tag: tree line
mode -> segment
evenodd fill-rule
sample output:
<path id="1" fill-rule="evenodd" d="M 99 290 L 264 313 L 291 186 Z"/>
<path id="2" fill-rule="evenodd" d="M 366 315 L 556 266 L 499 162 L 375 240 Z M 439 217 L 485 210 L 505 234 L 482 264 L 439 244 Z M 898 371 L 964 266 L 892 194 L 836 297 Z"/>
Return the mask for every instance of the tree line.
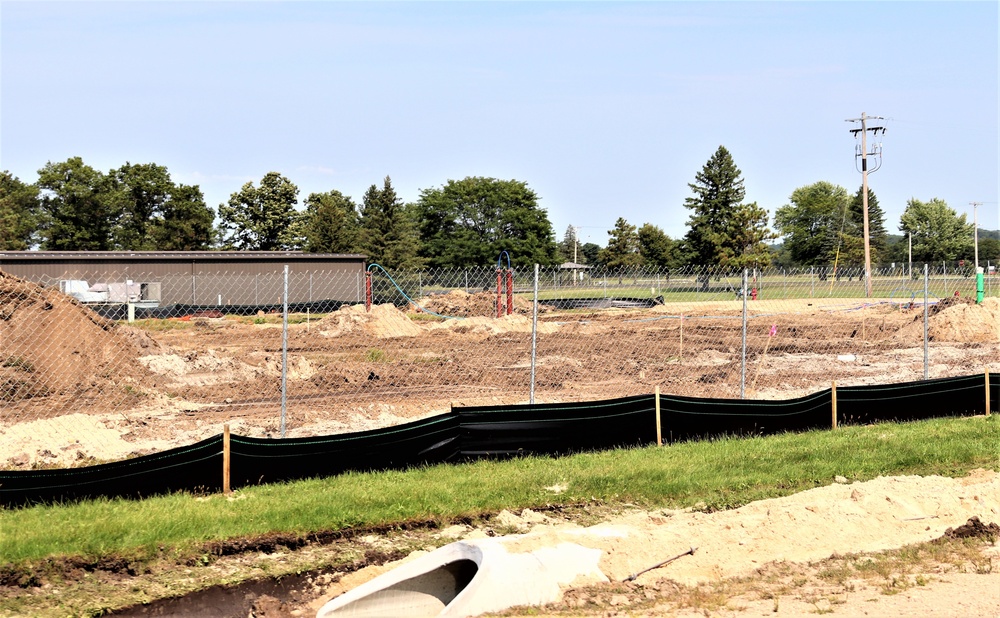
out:
<path id="1" fill-rule="evenodd" d="M 684 205 L 690 212 L 686 236 L 674 240 L 653 224 L 632 225 L 623 217 L 618 218 L 603 248 L 593 243 L 580 244 L 572 225 L 559 243 L 537 194 L 524 182 L 472 176 L 420 191 L 417 201 L 408 204 L 399 198 L 388 176 L 368 188 L 359 203 L 336 189 L 307 195 L 299 207 L 299 187 L 278 172 L 269 172 L 256 184 L 248 181 L 214 212 L 206 203 L 199 187 L 174 183 L 166 167 L 154 164 L 127 164 L 104 173 L 84 163 L 80 156 L 43 166 L 35 183 L 25 183 L 6 171 L 0 173 L 0 250 L 106 251 L 289 250 L 330 253 L 360 253 L 387 268 L 456 267 L 491 264 L 506 250 L 514 264 L 548 266 L 570 261 L 620 270 L 635 267 L 675 268 L 693 264 L 738 268 L 771 265 L 856 265 L 864 262 L 862 195 L 824 181 L 796 189 L 787 204 L 776 209 L 772 231 L 766 209 L 746 200 L 742 175 L 728 150 L 721 145 L 696 175 Z M 904 236 L 889 235 L 875 193 L 868 194 L 872 262 L 906 261 L 911 240 L 914 261 L 951 261 L 972 258 L 973 226 L 941 200 L 910 200 L 899 224 Z M 979 239 L 980 260 L 1000 260 L 1000 242 L 989 233 Z"/>

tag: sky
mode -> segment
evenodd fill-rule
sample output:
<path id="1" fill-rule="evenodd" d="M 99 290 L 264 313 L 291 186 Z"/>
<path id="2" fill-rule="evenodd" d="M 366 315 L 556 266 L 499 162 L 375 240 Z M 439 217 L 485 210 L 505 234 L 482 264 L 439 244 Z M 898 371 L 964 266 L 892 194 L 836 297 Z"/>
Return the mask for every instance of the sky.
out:
<path id="1" fill-rule="evenodd" d="M 389 176 L 400 198 L 415 202 L 422 192 L 471 175 L 524 182 L 537 193 L 560 241 L 569 226 L 577 226 L 579 241 L 603 245 L 619 216 L 636 226 L 651 222 L 676 239 L 687 233 L 689 184 L 721 144 L 729 150 L 744 179 L 746 198 L 774 214 L 797 188 L 825 180 L 855 193 L 861 185 L 852 118 L 882 116 L 882 166 L 868 178 L 893 234 L 909 199 L 942 199 L 972 222 L 974 201 L 981 229 L 1000 229 L 998 190 L 998 29 L 998 2 L 255 2 L 1 2 L 0 7 L 0 168 L 33 183 L 44 165 L 77 156 L 104 173 L 128 163 L 154 163 L 167 167 L 175 183 L 198 185 L 214 210 L 242 187 L 275 170 L 300 187 L 299 204 L 311 193 L 338 190 L 360 203 L 365 189 Z"/>

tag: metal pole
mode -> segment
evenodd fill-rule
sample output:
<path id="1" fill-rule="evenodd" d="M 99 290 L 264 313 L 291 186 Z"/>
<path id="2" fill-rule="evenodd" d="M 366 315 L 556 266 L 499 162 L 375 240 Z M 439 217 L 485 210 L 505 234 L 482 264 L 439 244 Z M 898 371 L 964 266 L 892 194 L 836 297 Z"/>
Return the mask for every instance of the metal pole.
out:
<path id="1" fill-rule="evenodd" d="M 741 360 L 740 395 L 740 399 L 745 399 L 746 360 L 747 338 L 747 292 L 748 274 L 747 269 L 744 269 L 742 283 L 742 337 Z"/>
<path id="2" fill-rule="evenodd" d="M 283 298 L 282 344 L 281 396 L 281 408 L 280 431 L 280 437 L 285 439 L 286 429 L 287 391 L 287 369 L 288 327 L 288 288 L 289 266 L 284 265 Z"/>
<path id="3" fill-rule="evenodd" d="M 539 265 L 535 264 L 534 274 L 533 293 L 532 329 L 531 350 L 530 389 L 530 404 L 534 405 L 535 401 L 535 383 L 536 369 L 537 347 L 537 327 L 538 305 L 539 275 Z"/>
<path id="4" fill-rule="evenodd" d="M 928 311 L 929 297 L 929 266 L 925 262 L 924 269 L 924 304 L 923 327 L 924 361 L 924 371 L 923 375 L 925 380 L 929 378 L 929 349 L 928 326 L 928 321 L 929 315 Z"/>
<path id="5" fill-rule="evenodd" d="M 908 255 L 908 279 L 912 281 L 912 231 L 908 235 L 908 242 L 909 246 Z"/>
<path id="6" fill-rule="evenodd" d="M 972 202 L 974 209 L 974 265 L 977 270 L 979 266 L 978 255 L 978 228 L 977 211 L 979 202 Z"/>

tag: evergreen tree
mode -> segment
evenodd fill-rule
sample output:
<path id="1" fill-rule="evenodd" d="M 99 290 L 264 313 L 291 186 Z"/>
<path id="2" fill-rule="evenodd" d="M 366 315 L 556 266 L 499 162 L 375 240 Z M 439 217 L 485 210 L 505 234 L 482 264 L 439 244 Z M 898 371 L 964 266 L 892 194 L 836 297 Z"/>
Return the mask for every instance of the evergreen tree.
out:
<path id="1" fill-rule="evenodd" d="M 765 267 L 770 265 L 773 255 L 768 243 L 779 237 L 768 226 L 768 213 L 754 202 L 738 205 L 733 215 L 729 237 L 733 256 L 728 263 L 729 266 L 741 268 L 754 267 Z"/>
<path id="2" fill-rule="evenodd" d="M 600 252 L 600 260 L 603 265 L 612 270 L 620 272 L 642 264 L 643 259 L 639 251 L 639 238 L 636 227 L 629 224 L 624 218 L 618 217 L 614 229 L 608 231 L 609 239 L 607 246 Z"/>
<path id="3" fill-rule="evenodd" d="M 697 174 L 695 182 L 688 184 L 695 196 L 685 199 L 685 207 L 693 211 L 688 221 L 689 229 L 684 241 L 689 260 L 698 265 L 709 266 L 742 267 L 761 259 L 767 252 L 761 239 L 774 238 L 768 227 L 766 212 L 756 206 L 742 204 L 745 194 L 742 177 L 729 152 L 724 146 L 720 146 Z"/>
<path id="4" fill-rule="evenodd" d="M 38 241 L 37 237 L 41 216 L 38 198 L 39 192 L 37 186 L 24 183 L 7 171 L 3 171 L 0 175 L 0 250 L 28 250 Z"/>
<path id="5" fill-rule="evenodd" d="M 358 210 L 351 198 L 335 190 L 324 193 L 312 193 L 305 201 L 306 209 L 302 221 L 303 227 L 304 247 L 307 252 L 335 253 L 351 253 L 355 251 L 359 230 Z"/>
<path id="6" fill-rule="evenodd" d="M 564 263 L 571 263 L 586 264 L 585 257 L 580 252 L 580 246 L 575 227 L 570 224 L 567 228 L 562 241 L 558 244 L 559 258 Z"/>
<path id="7" fill-rule="evenodd" d="M 425 261 L 418 256 L 420 244 L 414 208 L 407 206 L 397 195 L 391 184 L 391 177 L 385 176 L 382 189 L 378 189 L 374 184 L 366 191 L 362 202 L 359 239 L 359 250 L 368 256 L 368 263 L 376 263 L 387 269 L 409 269 L 422 267 Z"/>
<path id="8" fill-rule="evenodd" d="M 864 222 L 863 187 L 859 187 L 848 208 L 848 219 L 843 235 L 841 254 L 847 263 L 858 264 L 864 264 Z M 878 263 L 885 260 L 887 253 L 887 245 L 888 233 L 885 227 L 885 216 L 873 191 L 869 187 L 868 192 L 869 235 L 870 256 L 872 263 Z"/>
<path id="9" fill-rule="evenodd" d="M 294 207 L 297 202 L 298 188 L 289 180 L 276 172 L 268 172 L 261 180 L 259 187 L 254 187 L 252 183 L 246 183 L 239 192 L 232 194 L 227 204 L 221 204 L 219 208 L 220 230 L 225 249 L 270 251 L 291 249 L 296 246 L 294 223 L 298 217 Z"/>

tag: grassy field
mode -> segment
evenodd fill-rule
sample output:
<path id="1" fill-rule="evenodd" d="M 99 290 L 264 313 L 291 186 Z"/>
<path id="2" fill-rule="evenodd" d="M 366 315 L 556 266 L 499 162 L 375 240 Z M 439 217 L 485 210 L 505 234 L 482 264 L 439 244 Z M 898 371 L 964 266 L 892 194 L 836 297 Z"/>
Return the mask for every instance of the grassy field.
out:
<path id="1" fill-rule="evenodd" d="M 506 509 L 587 502 L 639 504 L 644 506 L 683 507 L 698 505 L 707 510 L 725 509 L 830 483 L 836 474 L 858 481 L 893 474 L 960 475 L 976 467 L 996 467 L 1000 456 L 1000 418 L 992 417 L 935 420 L 908 424 L 855 427 L 751 439 L 733 439 L 583 454 L 560 458 L 527 457 L 510 461 L 482 461 L 393 472 L 356 474 L 286 484 L 251 487 L 236 492 L 236 497 L 177 494 L 138 501 L 106 500 L 0 511 L 0 566 L 21 570 L 54 556 L 77 556 L 92 560 L 123 554 L 138 561 L 158 557 L 166 545 L 181 555 L 197 551 L 204 542 L 281 532 L 306 535 L 314 532 L 430 520 L 443 522 Z M 545 488 L 556 485 L 567 487 L 558 497 Z"/>

